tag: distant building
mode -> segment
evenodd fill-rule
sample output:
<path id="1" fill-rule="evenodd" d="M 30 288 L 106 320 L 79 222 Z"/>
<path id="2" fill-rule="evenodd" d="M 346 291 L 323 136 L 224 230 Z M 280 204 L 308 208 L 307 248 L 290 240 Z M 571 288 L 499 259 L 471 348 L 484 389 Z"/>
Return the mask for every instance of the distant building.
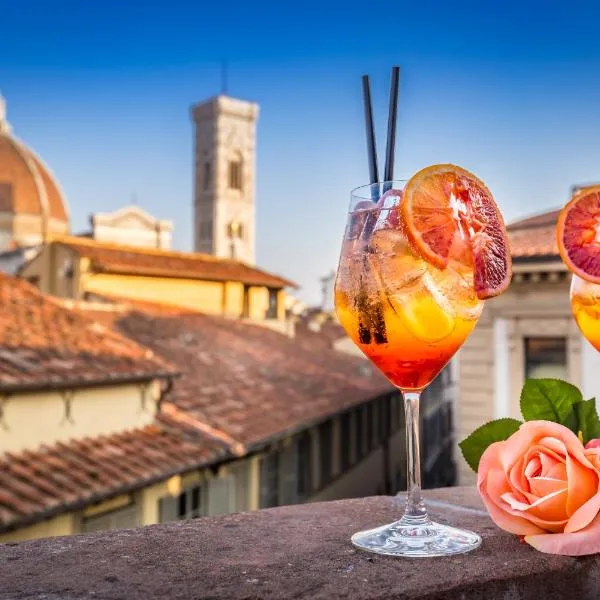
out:
<path id="1" fill-rule="evenodd" d="M 66 237 L 46 243 L 36 255 L 19 270 L 19 275 L 39 287 L 44 293 L 75 300 L 100 299 L 132 299 L 151 302 L 156 302 L 206 313 L 259 321 L 264 324 L 286 328 L 285 299 L 285 288 L 295 286 L 292 282 L 254 267 L 235 261 L 220 259 L 207 255 L 138 247 L 96 241 L 80 237 Z"/>
<path id="2" fill-rule="evenodd" d="M 195 209 L 194 230 L 195 250 L 222 258 L 238 260 L 250 264 L 255 264 L 255 196 L 256 124 L 259 112 L 258 104 L 220 95 L 195 105 L 191 110 L 194 124 L 195 170 Z"/>
<path id="3" fill-rule="evenodd" d="M 581 387 L 585 396 L 600 398 L 600 355 L 581 335 L 571 313 L 569 295 L 571 276 L 561 260 L 556 243 L 555 225 L 560 211 L 555 210 L 521 220 L 507 226 L 513 259 L 513 279 L 508 291 L 496 298 L 487 301 L 478 325 L 452 362 L 456 380 L 453 384 L 456 396 L 457 440 L 462 439 L 477 427 L 494 418 L 507 417 L 520 418 L 519 401 L 522 385 L 527 377 L 555 377 L 567 380 Z M 462 458 L 460 462 L 460 482 L 473 482 L 474 476 Z"/>
<path id="4" fill-rule="evenodd" d="M 10 250 L 37 245 L 50 236 L 66 234 L 69 230 L 69 217 L 66 199 L 58 182 L 49 168 L 37 154 L 12 134 L 11 128 L 6 119 L 6 103 L 0 95 L 0 251 Z"/>
<path id="5" fill-rule="evenodd" d="M 172 238 L 173 225 L 171 221 L 157 219 L 137 206 L 129 205 L 111 213 L 95 213 L 90 216 L 91 231 L 82 235 L 97 241 L 126 245 L 162 249 L 170 249 Z"/>

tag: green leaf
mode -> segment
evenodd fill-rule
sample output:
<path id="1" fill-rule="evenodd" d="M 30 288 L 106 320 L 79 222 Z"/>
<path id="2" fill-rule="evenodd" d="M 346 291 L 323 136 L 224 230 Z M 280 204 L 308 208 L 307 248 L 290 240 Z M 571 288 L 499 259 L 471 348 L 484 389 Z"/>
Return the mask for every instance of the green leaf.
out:
<path id="1" fill-rule="evenodd" d="M 537 420 L 546 420 L 562 424 L 577 434 L 577 417 L 574 410 L 573 405 L 583 400 L 580 390 L 575 386 L 564 381 L 556 379 L 528 379 L 522 388 L 520 405 L 523 416 L 526 421 Z"/>
<path id="2" fill-rule="evenodd" d="M 600 438 L 600 419 L 597 414 L 595 397 L 575 404 L 574 409 L 577 419 L 577 429 L 582 432 L 583 442 L 585 444 L 592 439 Z"/>
<path id="3" fill-rule="evenodd" d="M 463 455 L 466 461 L 473 470 L 477 472 L 481 457 L 488 446 L 495 442 L 508 439 L 511 435 L 517 431 L 522 423 L 516 419 L 508 418 L 503 418 L 497 420 L 491 421 L 475 430 L 459 444 Z"/>

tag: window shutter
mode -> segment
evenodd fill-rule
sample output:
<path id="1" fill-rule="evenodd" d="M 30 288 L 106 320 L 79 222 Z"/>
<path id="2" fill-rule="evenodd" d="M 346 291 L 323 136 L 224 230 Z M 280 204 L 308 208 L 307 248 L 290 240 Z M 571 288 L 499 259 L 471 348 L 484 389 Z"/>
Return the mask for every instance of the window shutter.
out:
<path id="1" fill-rule="evenodd" d="M 279 466 L 280 470 L 279 483 L 279 503 L 283 505 L 297 503 L 298 499 L 297 494 L 297 445 L 295 442 L 282 451 L 280 455 Z"/>
<path id="2" fill-rule="evenodd" d="M 210 480 L 208 486 L 208 516 L 227 514 L 234 511 L 230 507 L 235 505 L 235 500 L 234 496 L 235 490 L 231 476 L 224 477 L 216 477 Z"/>
<path id="3" fill-rule="evenodd" d="M 163 523 L 176 520 L 178 519 L 178 497 L 164 497 L 159 500 L 159 522 Z"/>

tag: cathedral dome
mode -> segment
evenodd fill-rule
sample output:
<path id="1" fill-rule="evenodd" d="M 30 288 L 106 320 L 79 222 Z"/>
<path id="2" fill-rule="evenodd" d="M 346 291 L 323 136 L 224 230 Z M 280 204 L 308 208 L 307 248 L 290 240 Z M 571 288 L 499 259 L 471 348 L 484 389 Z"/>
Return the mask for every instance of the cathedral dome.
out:
<path id="1" fill-rule="evenodd" d="M 6 119 L 5 102 L 0 95 L 0 250 L 12 247 L 39 243 L 49 235 L 67 233 L 69 220 L 66 200 L 58 182 L 39 156 L 14 136 Z"/>

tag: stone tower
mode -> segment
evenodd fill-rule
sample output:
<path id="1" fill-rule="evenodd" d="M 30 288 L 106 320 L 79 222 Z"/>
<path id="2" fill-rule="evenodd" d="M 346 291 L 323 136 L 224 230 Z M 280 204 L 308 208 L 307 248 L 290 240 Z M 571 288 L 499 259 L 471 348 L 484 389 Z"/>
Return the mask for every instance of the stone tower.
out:
<path id="1" fill-rule="evenodd" d="M 195 250 L 224 258 L 231 258 L 251 264 L 255 263 L 255 147 L 256 127 L 259 111 L 258 104 L 220 95 L 192 107 L 192 116 L 195 126 L 195 203 L 194 230 Z"/>

